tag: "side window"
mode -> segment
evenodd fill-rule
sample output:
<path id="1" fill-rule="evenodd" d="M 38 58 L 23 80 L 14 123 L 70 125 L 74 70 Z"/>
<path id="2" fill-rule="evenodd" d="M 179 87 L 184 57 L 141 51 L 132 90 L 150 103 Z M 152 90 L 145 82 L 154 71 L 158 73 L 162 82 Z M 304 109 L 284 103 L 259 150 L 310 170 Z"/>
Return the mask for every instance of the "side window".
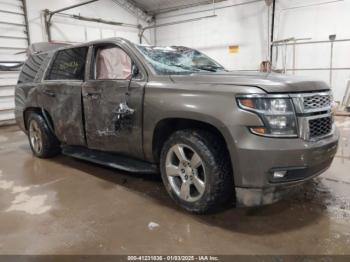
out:
<path id="1" fill-rule="evenodd" d="M 120 48 L 115 46 L 110 46 L 106 47 L 101 47 L 96 50 L 95 55 L 95 70 L 94 74 L 96 80 L 110 80 L 115 79 L 126 80 L 131 78 L 132 72 L 132 61 L 128 54 Z"/>
<path id="2" fill-rule="evenodd" d="M 34 82 L 34 80 L 39 70 L 43 63 L 43 62 L 47 56 L 47 54 L 42 54 L 38 55 L 31 55 L 27 60 L 23 66 L 20 75 L 19 74 L 18 84 L 25 83 L 30 83 Z"/>
<path id="3" fill-rule="evenodd" d="M 78 48 L 66 49 L 58 52 L 55 57 L 53 62 L 46 77 L 46 80 L 84 80 L 85 67 L 85 63 L 88 49 L 87 47 Z"/>

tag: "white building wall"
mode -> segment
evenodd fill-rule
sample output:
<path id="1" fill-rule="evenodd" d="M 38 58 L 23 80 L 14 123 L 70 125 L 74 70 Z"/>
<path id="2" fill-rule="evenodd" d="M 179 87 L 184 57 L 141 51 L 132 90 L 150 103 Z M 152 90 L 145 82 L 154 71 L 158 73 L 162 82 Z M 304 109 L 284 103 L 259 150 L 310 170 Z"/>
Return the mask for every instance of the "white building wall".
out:
<path id="1" fill-rule="evenodd" d="M 319 0 L 292 0 L 278 0 L 276 19 L 276 39 L 283 39 L 292 37 L 299 38 L 312 38 L 308 41 L 321 41 L 329 39 L 329 35 L 336 34 L 338 39 L 350 39 L 350 0 L 339 1 Z M 317 68 L 330 68 L 330 43 L 317 44 L 298 45 L 295 52 L 296 68 L 302 69 Z M 350 41 L 346 42 L 340 42 L 334 43 L 334 47 L 333 68 L 350 68 Z M 345 89 L 350 77 L 350 69 L 345 70 L 334 70 L 332 85 L 334 96 L 337 101 L 341 101 L 344 95 Z M 330 71 L 324 70 L 315 70 L 311 71 L 296 71 L 295 75 L 304 75 L 313 77 L 324 81 L 330 84 Z M 287 52 L 287 68 L 292 68 L 293 54 L 292 47 L 288 47 Z M 280 56 L 278 62 L 279 67 L 281 67 L 282 56 Z"/>
<path id="2" fill-rule="evenodd" d="M 242 70 L 258 70 L 261 62 L 267 59 L 268 41 L 268 10 L 264 1 L 255 2 L 248 4 L 243 4 L 246 2 L 253 2 L 245 0 L 231 0 L 217 4 L 215 13 L 218 17 L 208 18 L 193 22 L 157 28 L 157 45 L 183 45 L 198 49 L 215 59 L 229 69 Z M 198 11 L 212 9 L 211 5 L 198 7 L 157 16 L 157 23 L 160 24 L 213 15 L 213 10 L 199 13 L 195 13 Z M 231 45 L 239 45 L 240 49 L 238 53 L 230 54 L 228 47 Z M 220 9 L 226 6 L 233 6 L 228 8 Z M 182 13 L 188 13 L 188 15 L 178 15 Z"/>
<path id="3" fill-rule="evenodd" d="M 268 25 L 268 8 L 264 0 L 259 1 L 243 0 L 229 0 L 216 5 L 218 9 L 215 13 L 217 17 L 193 22 L 158 28 L 157 33 L 157 45 L 183 45 L 199 49 L 213 58 L 231 70 L 258 70 L 260 63 L 268 58 L 268 42 L 269 38 Z M 337 1 L 333 0 L 277 0 L 276 11 L 275 40 L 293 37 L 298 38 L 312 38 L 312 40 L 328 40 L 329 34 L 337 34 L 337 39 L 350 38 L 350 0 Z M 296 68 L 328 68 L 330 64 L 330 44 L 311 44 L 296 47 Z M 157 16 L 157 23 L 160 24 L 204 16 L 213 15 L 213 10 L 199 13 L 198 11 L 209 9 L 213 6 L 209 5 L 179 11 Z M 335 43 L 333 67 L 350 67 L 350 41 L 341 43 Z M 350 70 L 336 70 L 333 74 L 333 89 L 336 100 L 340 101 L 344 94 L 346 85 L 350 75 Z M 329 71 L 315 71 L 296 71 L 295 75 L 306 75 L 329 82 Z M 292 68 L 292 47 L 288 47 L 287 52 L 287 68 Z M 240 51 L 235 54 L 229 54 L 228 45 L 240 45 Z M 280 48 L 278 60 L 276 64 L 277 68 L 281 69 L 283 54 Z M 232 7 L 222 9 L 225 5 Z M 289 71 L 288 75 L 294 73 Z"/>
<path id="4" fill-rule="evenodd" d="M 4 0 L 0 2 L 1 17 L 0 20 L 0 57 L 1 65 L 6 66 L 12 66 L 25 59 L 25 54 L 23 54 L 27 47 L 27 42 L 25 30 L 25 20 L 21 1 Z M 7 123 L 13 120 L 14 116 L 14 85 L 17 81 L 18 75 L 17 71 L 6 70 L 3 67 L 0 73 L 0 125 L 3 123 Z M 16 37 L 10 39 L 6 37 Z M 11 13 L 5 13 L 7 12 L 13 12 Z"/>
<path id="5" fill-rule="evenodd" d="M 57 15 L 55 15 L 52 20 L 52 41 L 82 42 L 104 38 L 113 37 L 123 37 L 135 42 L 138 42 L 138 29 L 134 28 L 118 26 L 108 25 L 100 23 L 80 21 L 75 19 L 67 18 Z M 145 26 L 146 24 L 144 21 L 140 20 L 110 0 L 100 0 L 100 1 L 65 11 L 64 13 L 78 15 L 95 18 L 100 18 L 113 21 L 136 25 L 141 24 Z M 47 41 L 44 27 L 44 19 L 42 13 L 43 9 L 48 9 L 52 11 L 58 9 L 83 2 L 83 0 L 56 0 L 52 1 L 42 0 L 27 0 L 28 4 L 28 17 L 32 43 L 33 42 Z M 151 42 L 151 31 L 145 34 L 146 42 Z"/>

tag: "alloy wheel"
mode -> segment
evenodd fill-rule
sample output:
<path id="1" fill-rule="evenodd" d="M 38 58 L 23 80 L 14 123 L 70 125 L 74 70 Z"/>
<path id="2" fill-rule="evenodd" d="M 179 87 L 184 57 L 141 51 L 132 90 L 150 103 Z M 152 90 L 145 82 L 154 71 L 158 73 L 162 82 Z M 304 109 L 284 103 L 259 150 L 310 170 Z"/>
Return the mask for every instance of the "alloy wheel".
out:
<path id="1" fill-rule="evenodd" d="M 204 163 L 199 155 L 194 149 L 187 145 L 179 144 L 175 144 L 168 152 L 166 158 L 166 174 L 169 181 L 171 187 L 178 197 L 185 201 L 194 202 L 201 198 L 204 193 L 205 189 L 205 184 L 206 180 L 205 169 Z"/>
<path id="2" fill-rule="evenodd" d="M 33 121 L 30 121 L 29 132 L 30 143 L 31 143 L 33 149 L 36 153 L 40 154 L 43 148 L 42 132 L 41 131 L 38 124 L 35 120 L 31 120 Z"/>

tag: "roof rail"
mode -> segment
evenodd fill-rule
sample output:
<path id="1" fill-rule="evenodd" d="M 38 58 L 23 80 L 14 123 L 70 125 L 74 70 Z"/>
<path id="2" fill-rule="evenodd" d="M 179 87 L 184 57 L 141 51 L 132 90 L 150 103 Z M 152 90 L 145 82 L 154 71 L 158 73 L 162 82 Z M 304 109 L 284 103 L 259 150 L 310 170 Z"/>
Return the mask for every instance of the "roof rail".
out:
<path id="1" fill-rule="evenodd" d="M 56 42 L 37 42 L 39 43 L 34 43 L 29 46 L 27 51 L 27 55 L 37 54 L 41 53 L 55 50 L 60 48 L 63 47 L 69 46 L 71 44 Z"/>

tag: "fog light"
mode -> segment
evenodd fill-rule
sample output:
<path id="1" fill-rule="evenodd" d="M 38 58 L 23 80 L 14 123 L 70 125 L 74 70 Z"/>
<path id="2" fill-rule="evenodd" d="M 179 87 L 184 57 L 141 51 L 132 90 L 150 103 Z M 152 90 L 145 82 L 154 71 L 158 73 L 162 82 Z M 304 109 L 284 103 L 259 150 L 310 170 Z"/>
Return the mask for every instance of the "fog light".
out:
<path id="1" fill-rule="evenodd" d="M 275 171 L 273 176 L 274 176 L 275 179 L 280 179 L 285 177 L 287 173 L 287 171 Z"/>

